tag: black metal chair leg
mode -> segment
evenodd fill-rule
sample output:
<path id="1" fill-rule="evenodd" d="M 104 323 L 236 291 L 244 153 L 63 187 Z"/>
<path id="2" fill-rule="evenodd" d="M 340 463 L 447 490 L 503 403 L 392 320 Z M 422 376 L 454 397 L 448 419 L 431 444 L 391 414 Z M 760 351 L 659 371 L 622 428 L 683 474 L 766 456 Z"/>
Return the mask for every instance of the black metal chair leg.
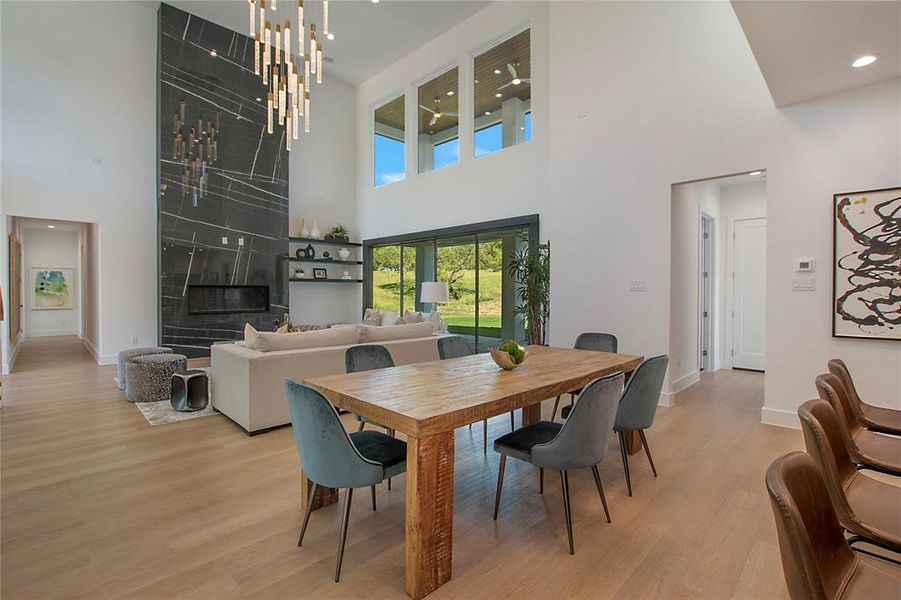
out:
<path id="1" fill-rule="evenodd" d="M 347 531 L 351 505 L 353 488 L 348 488 L 346 493 L 341 525 L 339 543 L 339 547 L 336 566 L 335 577 L 335 583 L 339 581 L 344 552 Z"/>
<path id="2" fill-rule="evenodd" d="M 511 427 L 511 432 L 515 430 L 515 426 L 514 411 L 510 411 Z"/>
<path id="3" fill-rule="evenodd" d="M 372 510 L 375 511 L 377 510 L 376 499 L 376 486 L 372 484 L 371 488 L 372 506 Z"/>
<path id="4" fill-rule="evenodd" d="M 625 437 L 624 432 L 618 432 L 620 445 L 621 454 L 623 462 L 625 475 L 627 486 L 628 496 L 632 497 L 632 491 L 628 460 L 628 455 L 625 442 Z"/>
<path id="5" fill-rule="evenodd" d="M 560 472 L 566 522 L 569 547 L 569 554 L 574 554 L 573 534 L 572 529 L 571 508 L 567 470 L 561 470 Z"/>
<path id="6" fill-rule="evenodd" d="M 559 404 L 560 399 L 561 395 L 558 395 L 555 400 L 554 405 L 552 412 L 551 421 L 553 422 L 555 419 L 557 412 Z"/>
<path id="7" fill-rule="evenodd" d="M 639 434 L 646 454 L 653 472 L 654 477 L 657 477 L 657 473 L 647 441 L 644 430 L 639 430 Z"/>
<path id="8" fill-rule="evenodd" d="M 361 420 L 359 424 L 358 432 L 363 430 L 365 426 L 365 422 Z"/>
<path id="9" fill-rule="evenodd" d="M 388 480 L 387 487 L 389 491 L 393 488 L 392 487 L 391 478 L 388 478 Z"/>
<path id="10" fill-rule="evenodd" d="M 488 434 L 487 430 L 488 426 L 488 421 L 486 418 L 483 422 L 483 454 L 487 454 L 487 444 Z"/>
<path id="11" fill-rule="evenodd" d="M 501 454 L 500 457 L 497 487 L 493 519 L 497 520 L 498 513 L 505 469 L 506 458 L 506 454 Z"/>
<path id="12" fill-rule="evenodd" d="M 318 487 L 317 483 L 313 483 L 309 492 L 309 499 L 307 507 L 306 507 L 297 545 L 299 547 L 301 546 L 312 510 L 312 507 Z"/>
<path id="13" fill-rule="evenodd" d="M 539 493 L 543 495 L 544 481 L 544 470 L 543 468 L 539 468 Z"/>
<path id="14" fill-rule="evenodd" d="M 600 476 L 598 471 L 597 464 L 591 467 L 599 494 L 602 502 L 607 521 L 609 524 L 611 521 L 611 519 Z"/>

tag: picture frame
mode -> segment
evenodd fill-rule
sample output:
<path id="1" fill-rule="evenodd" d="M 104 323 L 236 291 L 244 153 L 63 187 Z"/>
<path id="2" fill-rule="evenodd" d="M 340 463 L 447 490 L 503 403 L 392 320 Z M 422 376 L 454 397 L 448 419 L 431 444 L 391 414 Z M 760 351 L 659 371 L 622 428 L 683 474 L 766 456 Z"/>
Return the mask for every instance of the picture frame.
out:
<path id="1" fill-rule="evenodd" d="M 901 211 L 901 187 L 886 188 L 833 194 L 833 244 L 832 337 L 901 341 L 901 286 L 898 285 L 901 258 L 896 236 L 897 216 Z"/>
<path id="2" fill-rule="evenodd" d="M 313 268 L 313 278 L 322 280 L 327 279 L 327 270 L 324 268 Z"/>
<path id="3" fill-rule="evenodd" d="M 59 267 L 31 267 L 30 272 L 30 310 L 70 310 L 75 308 L 76 292 L 75 269 Z"/>

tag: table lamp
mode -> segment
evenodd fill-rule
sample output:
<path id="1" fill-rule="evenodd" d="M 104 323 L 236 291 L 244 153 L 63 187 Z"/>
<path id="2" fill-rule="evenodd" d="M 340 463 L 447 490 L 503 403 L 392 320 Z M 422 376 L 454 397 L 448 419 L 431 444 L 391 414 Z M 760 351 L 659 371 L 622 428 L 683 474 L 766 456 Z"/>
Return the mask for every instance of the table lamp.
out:
<path id="1" fill-rule="evenodd" d="M 424 282 L 421 284 L 420 303 L 432 303 L 432 312 L 437 311 L 437 303 L 447 303 L 449 300 L 448 286 L 446 282 Z"/>

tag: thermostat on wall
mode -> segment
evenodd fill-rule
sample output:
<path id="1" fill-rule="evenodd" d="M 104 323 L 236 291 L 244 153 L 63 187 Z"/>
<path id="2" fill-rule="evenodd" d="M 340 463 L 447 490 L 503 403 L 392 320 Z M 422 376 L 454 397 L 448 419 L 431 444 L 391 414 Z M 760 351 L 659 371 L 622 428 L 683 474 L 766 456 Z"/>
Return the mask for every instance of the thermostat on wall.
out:
<path id="1" fill-rule="evenodd" d="M 797 261 L 796 271 L 801 272 L 810 272 L 814 271 L 814 259 L 801 259 Z"/>

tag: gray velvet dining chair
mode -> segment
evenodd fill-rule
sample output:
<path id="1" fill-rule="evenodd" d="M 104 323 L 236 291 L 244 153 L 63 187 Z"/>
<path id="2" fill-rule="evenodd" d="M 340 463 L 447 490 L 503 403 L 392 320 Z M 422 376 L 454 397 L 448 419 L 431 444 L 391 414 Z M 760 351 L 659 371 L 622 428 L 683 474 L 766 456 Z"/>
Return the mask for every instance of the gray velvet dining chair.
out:
<path id="1" fill-rule="evenodd" d="M 285 390 L 294 436 L 305 475 L 312 483 L 297 545 L 302 545 L 318 487 L 346 488 L 340 531 L 338 552 L 334 580 L 339 581 L 347 533 L 353 489 L 369 486 L 372 494 L 373 510 L 375 510 L 375 484 L 406 471 L 406 442 L 373 430 L 347 433 L 334 406 L 316 389 L 285 379 Z"/>
<path id="2" fill-rule="evenodd" d="M 617 353 L 618 341 L 615 335 L 608 333 L 599 333 L 587 332 L 579 335 L 574 344 L 574 349 L 602 352 Z M 581 390 L 575 390 L 570 393 L 571 402 L 569 407 L 564 407 L 560 414 L 565 419 L 571 409 L 574 400 Z M 561 396 L 559 394 L 555 400 L 554 407 L 552 412 L 551 421 L 555 420 Z"/>
<path id="3" fill-rule="evenodd" d="M 508 455 L 539 467 L 539 491 L 543 494 L 543 473 L 546 468 L 559 470 L 560 474 L 570 555 L 574 552 L 568 470 L 591 468 L 608 523 L 611 519 L 597 465 L 603 460 L 607 453 L 609 436 L 613 426 L 624 378 L 622 372 L 611 375 L 593 380 L 584 387 L 574 405 L 571 418 L 562 424 L 551 421 L 541 421 L 526 426 L 496 439 L 493 448 L 500 453 L 500 458 L 494 515 L 496 521 L 500 504 L 506 460 Z"/>
<path id="4" fill-rule="evenodd" d="M 349 347 L 345 353 L 345 364 L 347 373 L 354 373 L 378 369 L 395 367 L 395 364 L 389 350 L 385 346 L 373 344 L 369 345 L 358 345 Z M 377 422 L 359 415 L 354 415 L 359 422 L 359 430 L 362 431 L 367 423 L 385 428 L 391 436 L 395 435 L 393 430 Z"/>
<path id="5" fill-rule="evenodd" d="M 457 358 L 474 354 L 474 353 L 467 339 L 462 336 L 457 335 L 443 337 L 438 340 L 437 345 L 439 356 L 441 360 Z M 487 453 L 487 427 L 488 419 L 483 419 L 483 453 Z M 515 430 L 514 411 L 510 411 L 511 425 L 511 431 Z M 469 425 L 471 430 L 472 424 Z"/>
<path id="6" fill-rule="evenodd" d="M 644 431 L 653 425 L 669 359 L 665 354 L 645 360 L 636 368 L 623 391 L 613 428 L 618 435 L 627 485 L 628 495 L 632 497 L 632 489 L 625 435 L 631 432 L 638 432 L 654 476 L 658 476 Z"/>

